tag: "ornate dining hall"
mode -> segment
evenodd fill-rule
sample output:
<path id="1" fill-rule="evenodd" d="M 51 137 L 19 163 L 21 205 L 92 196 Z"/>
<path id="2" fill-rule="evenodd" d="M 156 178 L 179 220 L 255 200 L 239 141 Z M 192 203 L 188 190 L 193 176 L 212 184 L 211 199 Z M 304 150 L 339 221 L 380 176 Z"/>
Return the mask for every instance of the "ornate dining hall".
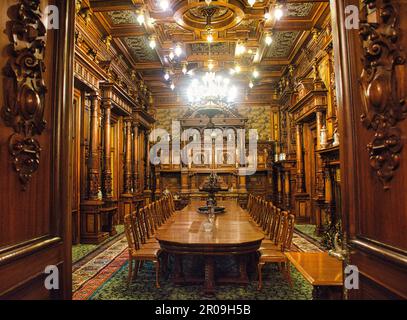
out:
<path id="1" fill-rule="evenodd" d="M 407 91 L 407 0 L 9 0 L 0 2 L 1 23 L 0 164 L 0 300 L 383 300 L 407 300 L 407 198 L 404 193 L 407 179 L 407 106 L 405 102 Z"/>

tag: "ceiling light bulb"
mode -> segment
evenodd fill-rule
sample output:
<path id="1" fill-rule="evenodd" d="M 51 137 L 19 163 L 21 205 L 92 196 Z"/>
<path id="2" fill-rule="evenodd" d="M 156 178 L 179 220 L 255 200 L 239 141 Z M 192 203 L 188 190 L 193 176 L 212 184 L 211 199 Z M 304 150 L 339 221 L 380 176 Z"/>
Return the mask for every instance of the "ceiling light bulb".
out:
<path id="1" fill-rule="evenodd" d="M 254 85 L 253 82 L 250 81 L 249 86 L 251 88 L 253 88 Z"/>
<path id="2" fill-rule="evenodd" d="M 174 58 L 174 53 L 171 51 L 169 54 L 170 61 L 171 60 L 175 59 Z"/>
<path id="3" fill-rule="evenodd" d="M 177 56 L 179 57 L 182 53 L 182 49 L 180 45 L 178 43 L 175 48 L 175 52 L 176 56 Z"/>
<path id="4" fill-rule="evenodd" d="M 205 0 L 205 3 L 209 6 L 211 4 L 212 0 Z"/>
<path id="5" fill-rule="evenodd" d="M 172 83 L 170 87 L 172 91 L 175 89 L 175 85 Z"/>
<path id="6" fill-rule="evenodd" d="M 213 42 L 213 35 L 211 34 L 210 33 L 207 37 L 207 41 L 210 43 Z"/>
<path id="7" fill-rule="evenodd" d="M 274 11 L 274 16 L 276 20 L 280 20 L 283 16 L 283 10 L 280 8 L 275 8 Z"/>
<path id="8" fill-rule="evenodd" d="M 259 76 L 259 72 L 256 70 L 254 70 L 253 73 L 253 77 L 256 78 Z"/>
<path id="9" fill-rule="evenodd" d="M 265 40 L 265 42 L 268 46 L 271 45 L 271 44 L 273 40 L 271 36 L 272 35 L 267 34 L 269 35 L 266 35 Z"/>
<path id="10" fill-rule="evenodd" d="M 240 73 L 241 69 L 242 68 L 238 65 L 235 66 L 235 71 L 236 73 Z"/>
<path id="11" fill-rule="evenodd" d="M 239 55 L 243 54 L 246 50 L 245 46 L 243 44 L 239 44 L 238 42 L 236 50 L 236 54 Z"/>
<path id="12" fill-rule="evenodd" d="M 169 72 L 165 73 L 164 78 L 167 82 L 168 81 L 170 77 L 169 73 L 167 73 Z"/>
<path id="13" fill-rule="evenodd" d="M 140 25 L 141 25 L 145 22 L 145 18 L 143 13 L 141 13 L 137 16 L 137 20 Z"/>
<path id="14" fill-rule="evenodd" d="M 268 12 L 266 12 L 264 16 L 265 20 L 267 20 L 271 19 L 271 14 Z"/>
<path id="15" fill-rule="evenodd" d="M 208 65 L 208 69 L 211 70 L 214 68 L 214 64 L 211 62 L 209 62 Z"/>
<path id="16" fill-rule="evenodd" d="M 150 48 L 154 50 L 156 47 L 156 42 L 154 38 L 150 39 L 150 40 L 149 44 Z"/>
<path id="17" fill-rule="evenodd" d="M 169 1 L 167 0 L 160 0 L 160 5 L 161 9 L 165 11 L 166 10 L 169 8 Z"/>
<path id="18" fill-rule="evenodd" d="M 256 3 L 256 0 L 248 0 L 249 5 L 252 6 Z"/>

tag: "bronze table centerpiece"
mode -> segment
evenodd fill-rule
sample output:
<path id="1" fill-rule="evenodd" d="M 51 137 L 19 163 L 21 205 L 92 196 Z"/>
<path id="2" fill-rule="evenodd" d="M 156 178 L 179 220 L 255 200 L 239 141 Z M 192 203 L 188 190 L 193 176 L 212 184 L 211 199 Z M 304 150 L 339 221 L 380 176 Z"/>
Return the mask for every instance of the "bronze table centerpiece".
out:
<path id="1" fill-rule="evenodd" d="M 225 207 L 217 206 L 216 196 L 217 195 L 215 194 L 221 190 L 220 182 L 219 184 L 219 179 L 216 173 L 212 172 L 209 177 L 208 181 L 204 183 L 202 187 L 201 186 L 200 191 L 204 191 L 208 193 L 207 205 L 198 208 L 198 212 L 201 213 L 213 213 L 217 214 L 226 212 L 225 211 Z"/>

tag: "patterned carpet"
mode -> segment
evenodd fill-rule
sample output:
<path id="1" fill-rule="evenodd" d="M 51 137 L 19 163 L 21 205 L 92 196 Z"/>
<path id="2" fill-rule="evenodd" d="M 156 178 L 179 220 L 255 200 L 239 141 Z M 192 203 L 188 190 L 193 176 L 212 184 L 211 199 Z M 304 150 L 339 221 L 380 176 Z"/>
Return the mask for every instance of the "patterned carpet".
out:
<path id="1" fill-rule="evenodd" d="M 94 244 L 83 244 L 73 245 L 72 250 L 72 259 L 73 263 L 75 263 L 79 261 L 85 257 L 96 251 L 104 245 L 108 243 L 114 239 L 119 238 L 123 233 L 124 235 L 124 225 L 119 225 L 115 226 L 117 233 L 116 235 L 108 238 L 104 241 L 98 245 Z"/>
<path id="2" fill-rule="evenodd" d="M 151 263 L 146 263 L 136 279 L 131 286 L 127 289 L 127 275 L 128 271 L 127 254 L 127 241 L 123 235 L 104 251 L 75 270 L 73 274 L 73 296 L 74 300 L 168 300 L 188 299 L 193 300 L 207 300 L 208 298 L 203 294 L 201 285 L 193 286 L 174 286 L 170 279 L 161 278 L 161 289 L 156 289 L 154 285 L 154 271 Z M 247 299 L 272 300 L 291 299 L 289 300 L 311 299 L 312 293 L 312 286 L 292 267 L 291 274 L 293 281 L 292 289 L 275 265 L 265 265 L 264 270 L 264 288 L 260 293 L 257 289 L 257 276 L 255 270 L 249 270 L 250 284 L 246 286 L 224 285 L 217 286 L 217 293 L 210 299 L 224 299 L 243 300 Z M 296 250 L 310 252 L 321 251 L 318 247 L 303 238 L 298 234 L 294 234 L 293 242 Z M 217 273 L 232 272 L 236 267 L 233 260 L 228 258 L 217 263 Z M 202 261 L 187 261 L 194 270 L 203 270 L 201 266 Z"/>
<path id="3" fill-rule="evenodd" d="M 318 236 L 316 230 L 316 225 L 308 224 L 296 224 L 295 227 L 296 230 L 304 234 L 314 240 L 314 241 L 322 244 L 323 239 L 322 236 Z"/>

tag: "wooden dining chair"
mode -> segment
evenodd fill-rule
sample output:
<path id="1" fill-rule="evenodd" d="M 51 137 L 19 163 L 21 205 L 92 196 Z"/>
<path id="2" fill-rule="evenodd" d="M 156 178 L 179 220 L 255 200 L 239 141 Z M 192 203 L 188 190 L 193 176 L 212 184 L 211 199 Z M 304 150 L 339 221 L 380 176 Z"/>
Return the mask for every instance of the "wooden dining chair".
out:
<path id="1" fill-rule="evenodd" d="M 282 213 L 281 224 L 277 235 L 278 241 L 278 247 L 270 249 L 259 249 L 260 255 L 258 265 L 258 290 L 262 290 L 262 270 L 265 264 L 270 263 L 278 263 L 280 271 L 282 271 L 288 282 L 292 286 L 290 271 L 288 260 L 285 253 L 291 249 L 294 227 L 295 219 L 295 215 L 285 212 Z"/>
<path id="2" fill-rule="evenodd" d="M 265 203 L 264 215 L 263 224 L 263 232 L 267 235 L 269 232 L 271 222 L 272 212 L 272 206 L 271 202 L 267 201 Z"/>
<path id="3" fill-rule="evenodd" d="M 171 215 L 173 215 L 174 214 L 176 210 L 175 205 L 174 197 L 172 193 L 169 193 L 168 196 L 169 200 L 169 204 Z"/>
<path id="4" fill-rule="evenodd" d="M 249 194 L 248 199 L 247 210 L 250 215 L 252 211 L 253 201 L 253 195 L 251 194 Z"/>
<path id="5" fill-rule="evenodd" d="M 255 201 L 253 211 L 252 217 L 254 221 L 258 224 L 259 215 L 260 207 L 260 197 L 257 196 L 255 199 Z"/>
<path id="6" fill-rule="evenodd" d="M 137 226 L 140 231 L 141 242 L 142 246 L 146 247 L 155 248 L 160 248 L 159 242 L 153 237 L 154 233 L 151 232 L 151 228 L 150 228 L 146 210 L 142 207 L 137 214 L 137 218 L 135 222 Z"/>
<path id="7" fill-rule="evenodd" d="M 166 221 L 171 218 L 172 212 L 170 203 L 170 199 L 169 195 L 168 195 L 163 198 L 163 206 L 164 214 Z"/>
<path id="8" fill-rule="evenodd" d="M 155 202 L 155 210 L 157 211 L 157 215 L 159 218 L 159 220 L 160 226 L 164 224 L 166 219 L 165 218 L 162 204 L 163 202 L 163 200 L 161 199 Z"/>
<path id="9" fill-rule="evenodd" d="M 159 280 L 160 276 L 160 256 L 161 250 L 156 248 L 149 248 L 142 246 L 138 229 L 136 222 L 138 218 L 135 214 L 125 215 L 124 221 L 125 223 L 125 232 L 128 243 L 128 266 L 129 270 L 128 277 L 128 288 L 134 278 L 135 279 L 137 276 L 141 263 L 145 261 L 150 261 L 154 264 L 155 268 L 156 274 L 155 284 L 156 288 L 160 288 Z M 133 261 L 136 264 L 133 267 Z"/>
<path id="10" fill-rule="evenodd" d="M 279 235 L 281 235 L 281 222 L 283 213 L 281 209 L 274 206 L 272 206 L 271 220 L 268 231 L 265 233 L 267 234 L 266 238 L 262 240 L 262 242 L 260 246 L 260 249 L 275 249 L 279 247 L 279 244 L 280 240 Z"/>
<path id="11" fill-rule="evenodd" d="M 157 208 L 157 202 L 152 202 L 150 206 L 150 210 L 154 219 L 155 227 L 155 229 L 158 229 L 161 225 L 162 224 L 161 219 L 159 212 Z"/>

